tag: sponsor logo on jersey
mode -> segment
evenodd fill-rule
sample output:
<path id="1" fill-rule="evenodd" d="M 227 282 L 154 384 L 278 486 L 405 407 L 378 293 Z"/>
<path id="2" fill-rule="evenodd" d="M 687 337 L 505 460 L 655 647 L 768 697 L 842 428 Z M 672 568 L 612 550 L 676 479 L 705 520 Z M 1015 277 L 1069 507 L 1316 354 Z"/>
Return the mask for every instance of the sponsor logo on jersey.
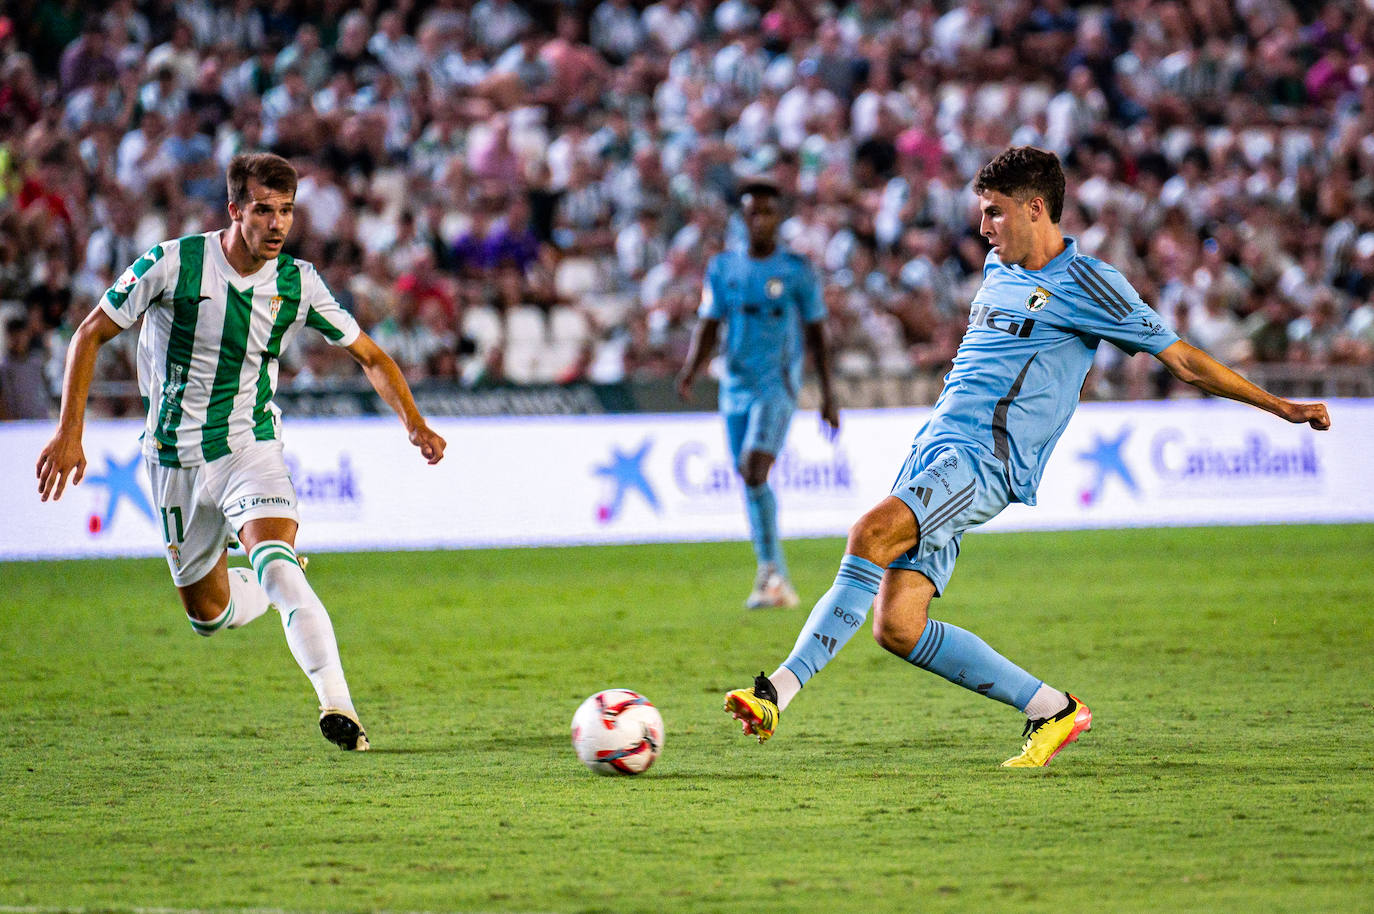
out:
<path id="1" fill-rule="evenodd" d="M 971 311 L 969 321 L 970 329 L 982 327 L 1003 332 L 1018 338 L 1030 338 L 1036 320 L 1027 317 L 1023 318 L 1019 314 L 998 309 L 989 304 L 975 302 Z"/>
<path id="2" fill-rule="evenodd" d="M 767 280 L 765 287 L 765 293 L 769 299 L 777 299 L 781 297 L 784 291 L 784 284 L 781 278 L 774 277 Z"/>
<path id="3" fill-rule="evenodd" d="M 1030 311 L 1034 312 L 1042 310 L 1051 298 L 1051 293 L 1045 289 L 1037 286 L 1028 298 L 1026 302 L 1026 308 Z"/>

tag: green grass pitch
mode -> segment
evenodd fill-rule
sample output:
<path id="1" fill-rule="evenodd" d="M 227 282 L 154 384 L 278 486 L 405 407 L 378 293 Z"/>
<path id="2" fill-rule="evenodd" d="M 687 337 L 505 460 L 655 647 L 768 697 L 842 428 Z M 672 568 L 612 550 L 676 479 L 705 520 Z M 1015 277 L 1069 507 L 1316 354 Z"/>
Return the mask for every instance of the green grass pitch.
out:
<path id="1" fill-rule="evenodd" d="M 318 737 L 312 692 L 288 653 L 275 615 L 207 640 L 190 632 L 159 561 L 0 564 L 0 911 L 137 910 L 688 912 L 1374 911 L 1374 525 L 978 535 L 970 538 L 938 617 L 972 629 L 1029 670 L 1078 693 L 1095 709 L 1094 729 L 1042 771 L 999 769 L 1020 744 L 1020 715 L 885 655 L 863 631 L 799 697 L 765 747 L 744 738 L 720 709 L 721 695 L 787 654 L 807 611 L 748 613 L 739 607 L 753 575 L 747 544 L 314 556 L 309 576 L 333 614 L 351 684 L 376 752 L 345 755 Z M 581 768 L 568 745 L 569 718 L 583 697 L 611 685 L 642 690 L 664 713 L 668 738 L 659 764 L 641 778 L 600 778 Z M 830 584 L 843 544 L 829 540 L 788 543 L 796 581 L 808 605 Z"/>

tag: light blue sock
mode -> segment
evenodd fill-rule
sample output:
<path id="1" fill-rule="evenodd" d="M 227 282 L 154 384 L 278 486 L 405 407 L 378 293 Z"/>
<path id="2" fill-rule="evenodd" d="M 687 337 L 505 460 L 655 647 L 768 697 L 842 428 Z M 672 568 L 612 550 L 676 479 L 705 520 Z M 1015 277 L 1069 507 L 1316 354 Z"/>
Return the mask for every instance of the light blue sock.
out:
<path id="1" fill-rule="evenodd" d="M 913 665 L 937 674 L 958 685 L 1012 706 L 1023 711 L 1042 682 L 1008 660 L 977 636 L 956 626 L 929 619 L 913 651 L 906 659 Z"/>
<path id="2" fill-rule="evenodd" d="M 878 565 L 857 556 L 845 555 L 842 561 L 834 583 L 814 607 L 797 640 L 792 652 L 782 665 L 795 674 L 803 685 L 823 667 L 848 641 L 863 623 L 878 591 L 884 572 Z"/>
<path id="3" fill-rule="evenodd" d="M 778 533 L 776 497 L 767 482 L 760 485 L 745 488 L 746 502 L 753 546 L 759 565 L 771 564 L 786 578 L 787 571 Z"/>

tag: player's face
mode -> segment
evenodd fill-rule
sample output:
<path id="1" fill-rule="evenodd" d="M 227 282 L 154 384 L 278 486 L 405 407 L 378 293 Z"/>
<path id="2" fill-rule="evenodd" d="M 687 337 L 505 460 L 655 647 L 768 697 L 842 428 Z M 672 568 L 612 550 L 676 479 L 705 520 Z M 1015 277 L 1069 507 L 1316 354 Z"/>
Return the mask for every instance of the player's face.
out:
<path id="1" fill-rule="evenodd" d="M 750 194 L 743 199 L 742 214 L 749 233 L 751 245 L 767 245 L 774 241 L 781 219 L 781 207 L 779 197 L 769 194 Z"/>
<path id="2" fill-rule="evenodd" d="M 253 257 L 257 260 L 265 261 L 277 258 L 292 225 L 294 216 L 294 192 L 271 189 L 254 180 L 248 182 L 249 201 L 241 208 L 231 201 L 229 211 Z"/>
<path id="3" fill-rule="evenodd" d="M 1032 253 L 1031 201 L 1019 202 L 1013 197 L 989 189 L 978 196 L 981 212 L 980 233 L 987 239 L 1004 264 L 1022 264 Z"/>

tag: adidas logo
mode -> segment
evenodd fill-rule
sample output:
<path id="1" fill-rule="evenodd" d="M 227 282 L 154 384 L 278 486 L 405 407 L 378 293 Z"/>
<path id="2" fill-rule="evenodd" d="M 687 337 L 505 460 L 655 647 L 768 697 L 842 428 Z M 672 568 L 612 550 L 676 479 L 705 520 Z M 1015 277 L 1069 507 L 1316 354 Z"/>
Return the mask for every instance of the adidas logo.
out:
<path id="1" fill-rule="evenodd" d="M 820 641 L 827 650 L 829 654 L 833 656 L 835 650 L 837 645 L 837 639 L 832 636 L 823 635 L 818 633 L 813 633 L 813 637 Z"/>
<path id="2" fill-rule="evenodd" d="M 915 492 L 916 498 L 921 500 L 923 506 L 928 507 L 932 492 L 928 487 L 921 486 L 919 487 L 909 487 L 909 491 Z"/>

